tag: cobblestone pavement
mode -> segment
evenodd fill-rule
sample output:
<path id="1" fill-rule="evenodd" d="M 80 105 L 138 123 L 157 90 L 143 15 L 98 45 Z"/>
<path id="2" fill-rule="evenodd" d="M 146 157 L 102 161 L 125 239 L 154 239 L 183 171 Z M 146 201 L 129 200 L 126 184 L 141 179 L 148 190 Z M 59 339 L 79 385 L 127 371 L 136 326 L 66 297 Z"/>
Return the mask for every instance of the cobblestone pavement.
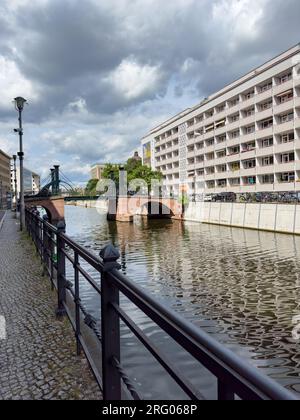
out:
<path id="1" fill-rule="evenodd" d="M 25 236 L 18 232 L 18 226 L 12 214 L 8 213 L 0 233 L 0 322 L 5 316 L 7 336 L 5 340 L 0 338 L 0 400 L 7 400 L 30 399 L 37 400 L 58 399 L 62 400 L 71 399 L 102 399 L 98 388 L 85 359 L 76 357 L 74 335 L 70 325 L 67 320 L 59 321 L 55 318 L 56 294 L 51 291 L 49 281 L 41 276 L 41 265 L 35 254 L 32 244 Z"/>

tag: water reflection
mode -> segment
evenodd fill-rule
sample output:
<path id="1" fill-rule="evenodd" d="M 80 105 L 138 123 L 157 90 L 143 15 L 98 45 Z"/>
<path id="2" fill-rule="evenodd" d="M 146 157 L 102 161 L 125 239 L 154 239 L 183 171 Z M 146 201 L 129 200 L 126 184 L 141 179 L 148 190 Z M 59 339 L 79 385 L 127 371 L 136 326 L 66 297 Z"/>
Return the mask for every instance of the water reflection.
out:
<path id="1" fill-rule="evenodd" d="M 96 210 L 66 207 L 67 232 L 79 242 L 97 252 L 109 241 L 120 247 L 122 271 L 160 299 L 250 362 L 286 386 L 300 393 L 300 343 L 292 338 L 293 317 L 300 315 L 300 281 L 299 274 L 300 252 L 300 237 L 193 223 L 184 224 L 167 220 L 148 220 L 144 218 L 137 219 L 134 224 L 107 223 L 104 215 L 99 215 Z M 134 376 L 145 398 L 159 398 L 163 395 L 171 398 L 182 397 L 177 387 L 163 375 L 162 371 L 125 328 L 122 327 L 122 346 L 125 364 Z M 215 381 L 146 318 L 128 302 L 124 299 L 123 304 L 137 323 L 175 362 L 195 384 L 205 386 L 209 397 L 215 390 Z M 99 299 L 86 287 L 85 292 L 86 303 L 99 315 Z"/>

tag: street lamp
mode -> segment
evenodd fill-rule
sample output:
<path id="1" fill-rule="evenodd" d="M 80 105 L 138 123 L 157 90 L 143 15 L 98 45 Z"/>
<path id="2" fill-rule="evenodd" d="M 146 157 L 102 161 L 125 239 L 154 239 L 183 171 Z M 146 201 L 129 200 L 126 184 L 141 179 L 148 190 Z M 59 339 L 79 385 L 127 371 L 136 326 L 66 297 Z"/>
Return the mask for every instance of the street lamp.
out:
<path id="1" fill-rule="evenodd" d="M 23 137 L 22 116 L 22 112 L 24 108 L 25 103 L 27 102 L 25 98 L 20 97 L 16 97 L 14 100 L 15 108 L 19 115 L 19 128 L 14 130 L 15 132 L 19 134 L 19 150 L 18 154 L 20 162 L 20 229 L 22 232 L 25 221 L 25 215 L 24 188 L 24 170 L 23 163 L 24 159 L 23 146 Z"/>

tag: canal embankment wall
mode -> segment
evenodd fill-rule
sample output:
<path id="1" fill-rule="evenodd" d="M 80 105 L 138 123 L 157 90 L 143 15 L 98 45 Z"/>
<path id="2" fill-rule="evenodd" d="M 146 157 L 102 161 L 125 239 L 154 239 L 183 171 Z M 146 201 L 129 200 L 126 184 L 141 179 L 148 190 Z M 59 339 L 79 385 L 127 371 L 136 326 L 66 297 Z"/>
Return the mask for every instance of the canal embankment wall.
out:
<path id="1" fill-rule="evenodd" d="M 206 203 L 200 202 L 190 202 L 186 209 L 184 220 L 187 221 L 251 229 L 300 235 L 300 205 L 295 204 L 257 203 L 218 203 L 210 202 Z M 97 208 L 104 211 L 108 211 L 108 206 L 105 200 L 93 200 L 89 201 L 80 201 L 69 203 L 78 206 L 88 208 Z"/>
<path id="2" fill-rule="evenodd" d="M 204 223 L 252 229 L 300 235 L 300 205 L 293 204 L 257 203 L 218 203 L 210 202 L 208 203 L 190 203 L 186 211 L 185 220 Z"/>

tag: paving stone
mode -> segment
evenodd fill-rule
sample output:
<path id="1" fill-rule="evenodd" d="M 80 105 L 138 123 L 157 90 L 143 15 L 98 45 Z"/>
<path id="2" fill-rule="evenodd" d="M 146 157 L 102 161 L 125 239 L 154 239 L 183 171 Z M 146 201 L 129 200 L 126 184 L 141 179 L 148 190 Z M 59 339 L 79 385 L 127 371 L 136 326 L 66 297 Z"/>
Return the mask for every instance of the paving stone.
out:
<path id="1" fill-rule="evenodd" d="M 55 312 L 57 298 L 55 292 L 51 291 L 49 279 L 41 277 L 41 267 L 32 245 L 26 236 L 18 231 L 18 226 L 12 214 L 8 213 L 0 233 L 0 315 L 5 316 L 7 331 L 7 340 L 0 340 L 0 400 L 6 400 L 73 399 L 96 400 L 101 398 L 101 394 L 85 360 L 76 356 L 73 330 L 68 322 L 62 322 L 56 319 Z"/>

